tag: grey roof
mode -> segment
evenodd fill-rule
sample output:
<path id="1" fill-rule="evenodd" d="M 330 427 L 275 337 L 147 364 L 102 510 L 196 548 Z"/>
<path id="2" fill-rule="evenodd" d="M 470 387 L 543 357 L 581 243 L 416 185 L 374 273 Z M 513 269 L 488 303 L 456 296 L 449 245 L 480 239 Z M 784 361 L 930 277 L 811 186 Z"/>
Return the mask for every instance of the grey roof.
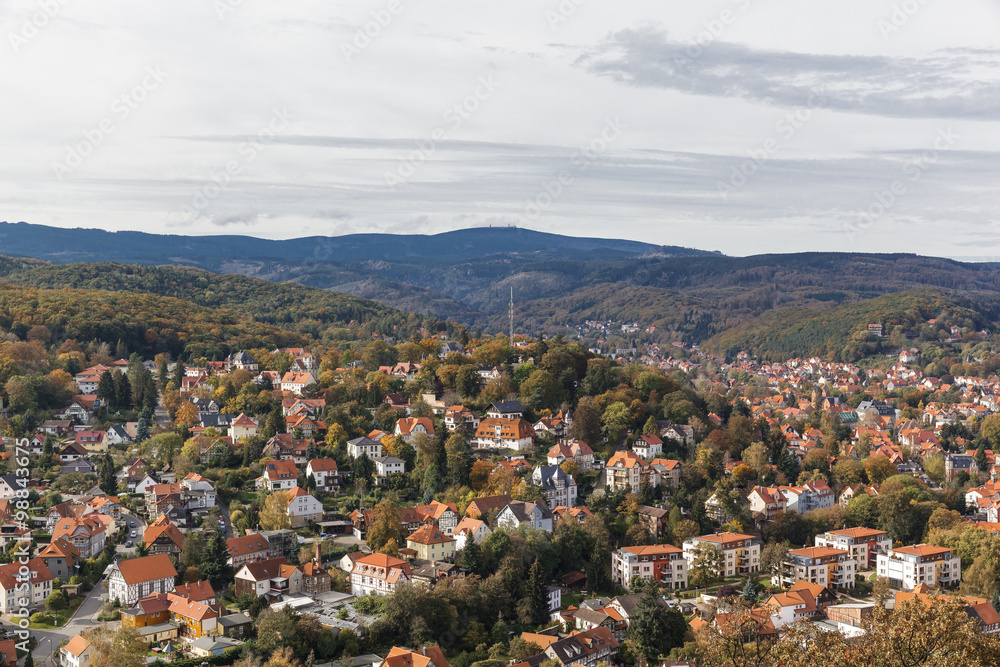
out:
<path id="1" fill-rule="evenodd" d="M 233 420 L 234 416 L 229 414 L 206 414 L 201 416 L 201 425 L 206 428 L 213 427 L 218 428 L 223 427 L 228 428 Z"/>
<path id="2" fill-rule="evenodd" d="M 539 509 L 542 521 L 543 520 L 552 518 L 552 514 L 544 501 L 531 502 L 513 501 L 506 506 L 519 522 L 529 521 L 529 513 L 536 507 Z"/>
<path id="3" fill-rule="evenodd" d="M 380 445 L 380 443 L 367 437 L 362 437 L 347 441 L 348 444 L 356 446 L 367 446 Z"/>
<path id="4" fill-rule="evenodd" d="M 520 402 L 515 400 L 511 401 L 499 401 L 491 403 L 487 408 L 487 412 L 512 413 L 524 413 L 524 408 Z"/>
<path id="5" fill-rule="evenodd" d="M 574 486 L 576 483 L 573 477 L 565 472 L 558 466 L 539 466 L 533 472 L 532 478 L 544 488 L 553 488 L 567 486 Z"/>

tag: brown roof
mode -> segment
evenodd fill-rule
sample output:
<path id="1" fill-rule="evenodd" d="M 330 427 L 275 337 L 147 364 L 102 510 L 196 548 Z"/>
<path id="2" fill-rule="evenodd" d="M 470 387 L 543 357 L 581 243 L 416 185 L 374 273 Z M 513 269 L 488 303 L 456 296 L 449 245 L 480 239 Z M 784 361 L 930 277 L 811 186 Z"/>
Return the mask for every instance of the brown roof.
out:
<path id="1" fill-rule="evenodd" d="M 79 634 L 77 634 L 68 642 L 64 648 L 67 652 L 74 656 L 79 657 L 90 645 L 89 641 Z"/>
<path id="2" fill-rule="evenodd" d="M 210 599 L 215 598 L 215 593 L 210 581 L 204 580 L 175 587 L 174 594 L 182 597 L 201 602 Z"/>
<path id="3" fill-rule="evenodd" d="M 269 550 L 269 544 L 263 537 L 258 534 L 253 534 L 244 536 L 231 538 L 227 539 L 227 549 L 232 557 Z"/>
<path id="4" fill-rule="evenodd" d="M 472 518 L 478 518 L 493 510 L 501 509 L 510 503 L 512 499 L 508 493 L 503 495 L 489 496 L 473 499 L 466 509 L 466 515 Z"/>
<path id="5" fill-rule="evenodd" d="M 254 581 L 259 581 L 272 578 L 279 576 L 282 570 L 282 566 L 287 565 L 287 560 L 283 557 L 279 557 L 245 564 L 242 569 L 246 569 Z"/>
<path id="6" fill-rule="evenodd" d="M 176 577 L 177 573 L 169 557 L 165 553 L 138 558 L 123 560 L 118 564 L 118 568 L 127 584 L 131 585 L 168 578 Z"/>

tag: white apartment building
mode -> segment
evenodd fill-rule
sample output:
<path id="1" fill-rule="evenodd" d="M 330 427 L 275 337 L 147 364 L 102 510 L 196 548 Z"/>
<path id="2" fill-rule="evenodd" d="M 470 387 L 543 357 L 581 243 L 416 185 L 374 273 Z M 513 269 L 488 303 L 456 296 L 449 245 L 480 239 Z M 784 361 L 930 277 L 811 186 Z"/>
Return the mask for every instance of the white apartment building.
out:
<path id="1" fill-rule="evenodd" d="M 865 528 L 852 528 L 832 531 L 815 536 L 815 546 L 847 550 L 852 558 L 857 561 L 858 569 L 868 569 L 875 568 L 877 555 L 881 553 L 887 553 L 892 547 L 892 540 L 887 532 L 875 529 Z"/>
<path id="2" fill-rule="evenodd" d="M 683 544 L 684 555 L 689 570 L 695 558 L 694 551 L 695 547 L 703 543 L 709 543 L 722 550 L 724 558 L 724 571 L 719 573 L 724 577 L 735 577 L 759 571 L 760 567 L 760 554 L 761 548 L 757 538 L 749 535 L 727 532 L 691 538 Z"/>
<path id="3" fill-rule="evenodd" d="M 688 580 L 687 563 L 682 550 L 672 545 L 652 545 L 646 546 L 623 547 L 612 554 L 612 576 L 615 583 L 628 588 L 634 576 L 645 580 L 652 579 L 666 589 L 686 589 Z"/>
<path id="4" fill-rule="evenodd" d="M 890 550 L 885 554 L 877 555 L 877 575 L 888 579 L 891 586 L 907 591 L 922 583 L 932 587 L 939 583 L 944 586 L 955 585 L 961 580 L 961 561 L 952 549 L 924 544 Z"/>
<path id="5" fill-rule="evenodd" d="M 840 587 L 853 588 L 855 584 L 855 575 L 857 571 L 857 563 L 847 550 L 821 546 L 790 550 L 787 559 L 783 564 L 780 573 L 771 577 L 774 585 L 782 587 L 790 586 L 800 580 L 830 588 Z"/>

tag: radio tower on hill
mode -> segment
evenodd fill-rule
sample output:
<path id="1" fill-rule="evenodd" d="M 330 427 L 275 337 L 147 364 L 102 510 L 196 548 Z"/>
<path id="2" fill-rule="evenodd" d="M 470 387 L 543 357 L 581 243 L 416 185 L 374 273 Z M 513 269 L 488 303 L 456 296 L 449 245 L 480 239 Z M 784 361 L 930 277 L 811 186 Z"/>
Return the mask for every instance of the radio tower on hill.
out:
<path id="1" fill-rule="evenodd" d="M 509 326 L 510 344 L 512 348 L 514 345 L 514 313 L 513 292 L 513 288 L 511 287 L 510 295 L 509 312 Z"/>

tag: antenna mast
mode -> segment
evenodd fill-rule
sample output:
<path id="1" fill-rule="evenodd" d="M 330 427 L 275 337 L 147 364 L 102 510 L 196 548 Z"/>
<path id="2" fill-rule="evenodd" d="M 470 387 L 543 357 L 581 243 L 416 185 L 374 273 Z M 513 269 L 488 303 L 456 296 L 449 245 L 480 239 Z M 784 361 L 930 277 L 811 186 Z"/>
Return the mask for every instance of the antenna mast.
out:
<path id="1" fill-rule="evenodd" d="M 512 348 L 514 345 L 514 314 L 513 291 L 512 286 L 510 292 L 509 317 L 509 328 L 510 344 Z"/>

